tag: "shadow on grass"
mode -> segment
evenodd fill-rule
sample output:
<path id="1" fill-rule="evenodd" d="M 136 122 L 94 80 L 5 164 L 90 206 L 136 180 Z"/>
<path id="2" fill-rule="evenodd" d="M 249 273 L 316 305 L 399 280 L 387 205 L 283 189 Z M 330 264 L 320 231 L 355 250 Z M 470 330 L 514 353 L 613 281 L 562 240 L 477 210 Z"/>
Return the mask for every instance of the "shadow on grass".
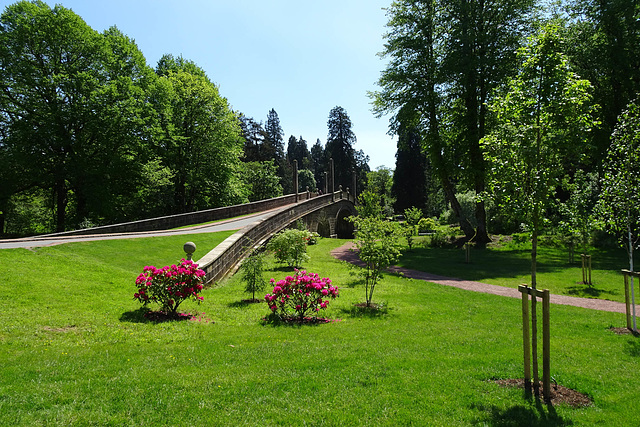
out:
<path id="1" fill-rule="evenodd" d="M 621 294 L 619 293 L 621 292 L 595 288 L 594 286 L 582 285 L 581 287 L 579 283 L 578 285 L 569 287 L 567 289 L 567 294 L 574 296 L 588 298 L 600 298 L 604 295 L 609 295 L 613 296 Z"/>
<path id="2" fill-rule="evenodd" d="M 340 319 L 335 319 L 335 320 L 319 317 L 302 317 L 304 318 L 296 317 L 281 317 L 273 313 L 270 314 L 270 315 L 262 319 L 262 323 L 264 326 L 281 327 L 293 327 L 300 328 L 304 326 L 316 326 L 333 322 L 340 321 Z"/>
<path id="3" fill-rule="evenodd" d="M 256 298 L 257 299 L 246 299 L 239 301 L 232 302 L 227 305 L 230 308 L 246 308 L 252 305 L 261 303 L 266 301 L 264 299 L 260 299 Z"/>
<path id="4" fill-rule="evenodd" d="M 631 356 L 634 357 L 640 357 L 640 340 L 636 339 L 640 336 L 637 334 L 632 334 L 635 338 L 627 341 L 628 346 L 625 348 L 625 352 Z"/>
<path id="5" fill-rule="evenodd" d="M 160 311 L 153 311 L 146 307 L 142 307 L 133 311 L 129 311 L 122 314 L 119 319 L 121 322 L 138 323 L 153 323 L 155 324 L 164 322 L 183 321 L 194 319 L 196 317 L 189 313 L 167 313 Z"/>
<path id="6" fill-rule="evenodd" d="M 356 304 L 348 308 L 342 308 L 341 311 L 343 315 L 355 318 L 379 318 L 388 315 L 391 310 L 386 304 L 382 303 L 378 304 L 374 303 L 369 307 L 363 304 Z"/>
<path id="7" fill-rule="evenodd" d="M 472 405 L 472 409 L 480 410 L 484 415 L 473 424 L 479 425 L 485 425 L 501 427 L 514 426 L 514 427 L 527 426 L 534 427 L 541 426 L 569 426 L 574 424 L 569 420 L 565 420 L 556 413 L 555 408 L 551 405 L 543 405 L 541 401 L 536 399 L 535 406 L 531 405 L 515 405 L 505 409 L 499 408 L 493 405 L 489 406 L 481 405 Z"/>

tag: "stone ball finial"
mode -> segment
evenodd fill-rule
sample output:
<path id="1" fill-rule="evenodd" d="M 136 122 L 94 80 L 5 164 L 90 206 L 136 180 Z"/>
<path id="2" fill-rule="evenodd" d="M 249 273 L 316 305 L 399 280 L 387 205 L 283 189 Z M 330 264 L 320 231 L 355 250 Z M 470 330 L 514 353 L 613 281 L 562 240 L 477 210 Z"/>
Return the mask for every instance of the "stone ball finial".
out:
<path id="1" fill-rule="evenodd" d="M 192 242 L 186 242 L 183 247 L 184 251 L 187 255 L 187 259 L 190 260 L 191 260 L 192 255 L 196 250 L 196 244 Z"/>

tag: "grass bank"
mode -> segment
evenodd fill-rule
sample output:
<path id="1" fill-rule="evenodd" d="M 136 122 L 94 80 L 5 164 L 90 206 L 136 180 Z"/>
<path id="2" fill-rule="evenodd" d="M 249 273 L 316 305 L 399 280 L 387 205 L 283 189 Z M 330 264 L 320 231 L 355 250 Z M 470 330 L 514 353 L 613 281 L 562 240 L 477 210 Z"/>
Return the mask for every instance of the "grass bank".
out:
<path id="1" fill-rule="evenodd" d="M 525 398 L 520 390 L 498 387 L 492 379 L 522 377 L 519 300 L 469 292 L 387 275 L 376 291 L 374 301 L 386 304 L 384 313 L 369 314 L 354 310 L 353 303 L 364 301 L 364 289 L 348 266 L 331 258 L 327 252 L 345 241 L 324 239 L 310 249 L 309 270 L 330 278 L 341 290 L 341 297 L 331 303 L 327 316 L 340 321 L 314 326 L 274 326 L 260 321 L 269 312 L 265 304 L 243 304 L 246 295 L 239 277 L 233 277 L 204 292 L 205 303 L 186 305 L 183 309 L 199 313 L 199 320 L 156 324 L 141 321 L 133 296 L 135 278 L 146 264 L 164 265 L 178 259 L 184 241 L 193 240 L 201 249 L 229 235 L 219 234 L 81 243 L 29 250 L 0 250 L 0 425 L 341 425 L 613 425 L 640 425 L 640 413 L 632 406 L 640 388 L 635 381 L 640 364 L 640 339 L 612 334 L 608 326 L 624 326 L 622 315 L 552 305 L 552 375 L 559 383 L 589 395 L 595 403 L 588 408 L 552 407 Z M 264 277 L 284 278 L 289 271 L 271 263 Z"/>

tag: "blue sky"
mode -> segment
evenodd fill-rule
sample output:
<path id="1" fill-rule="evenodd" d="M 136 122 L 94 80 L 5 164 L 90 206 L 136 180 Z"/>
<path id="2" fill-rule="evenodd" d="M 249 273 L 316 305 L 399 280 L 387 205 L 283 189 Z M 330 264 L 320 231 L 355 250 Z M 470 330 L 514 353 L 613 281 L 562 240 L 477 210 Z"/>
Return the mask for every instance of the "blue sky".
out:
<path id="1" fill-rule="evenodd" d="M 330 110 L 337 105 L 344 107 L 351 119 L 357 139 L 355 149 L 362 149 L 369 156 L 372 170 L 381 165 L 393 168 L 395 164 L 396 141 L 387 135 L 388 117 L 377 119 L 373 116 L 367 91 L 377 90 L 376 83 L 385 62 L 376 55 L 383 49 L 383 36 L 387 19 L 383 8 L 390 5 L 391 0 L 326 0 L 318 1 L 296 0 L 127 0 L 45 0 L 51 7 L 58 3 L 76 12 L 94 29 L 100 31 L 114 25 L 135 41 L 150 65 L 154 67 L 163 54 L 168 53 L 191 60 L 204 69 L 211 80 L 218 84 L 222 95 L 228 99 L 233 109 L 259 121 L 265 121 L 270 108 L 274 108 L 279 116 L 286 140 L 292 135 L 305 138 L 309 147 L 319 138 L 324 145 L 327 137 L 327 121 Z M 2 9 L 13 1 L 1 0 Z"/>

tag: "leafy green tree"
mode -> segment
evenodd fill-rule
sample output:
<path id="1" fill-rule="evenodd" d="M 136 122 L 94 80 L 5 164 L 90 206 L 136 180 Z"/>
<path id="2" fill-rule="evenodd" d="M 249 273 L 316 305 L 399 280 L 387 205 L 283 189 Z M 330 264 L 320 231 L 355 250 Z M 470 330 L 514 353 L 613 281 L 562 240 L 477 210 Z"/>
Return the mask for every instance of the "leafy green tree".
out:
<path id="1" fill-rule="evenodd" d="M 593 147 L 589 147 L 590 157 L 586 166 L 595 169 L 599 168 L 611 141 L 611 136 L 620 115 L 626 107 L 640 92 L 640 2 L 636 0 L 569 0 L 570 11 L 567 50 L 578 74 L 591 82 L 594 88 L 594 101 L 601 106 L 602 126 L 594 132 Z"/>
<path id="2" fill-rule="evenodd" d="M 577 78 L 570 68 L 566 57 L 563 53 L 559 27 L 550 22 L 539 31 L 519 53 L 521 67 L 519 73 L 494 100 L 490 106 L 495 115 L 497 125 L 494 131 L 484 139 L 484 145 L 493 166 L 491 175 L 492 193 L 498 205 L 505 209 L 512 210 L 532 230 L 532 267 L 531 276 L 532 286 L 536 288 L 536 261 L 538 237 L 543 228 L 545 211 L 564 179 L 564 168 L 560 167 L 566 159 L 579 156 L 590 130 L 597 124 L 593 118 L 594 109 L 590 92 L 591 86 L 588 81 Z"/>
<path id="3" fill-rule="evenodd" d="M 638 166 L 640 162 L 640 104 L 636 101 L 629 105 L 626 111 L 621 115 L 618 125 L 615 129 L 605 163 L 605 171 L 602 183 L 602 191 L 598 206 L 598 210 L 607 229 L 616 235 L 627 252 L 629 261 L 629 270 L 634 272 L 634 250 L 640 246 L 640 194 L 638 190 L 640 186 L 640 170 Z M 637 332 L 636 319 L 635 296 L 633 280 L 631 277 L 631 289 L 633 320 L 633 329 Z"/>
<path id="4" fill-rule="evenodd" d="M 248 200 L 251 202 L 282 196 L 283 194 L 274 160 L 259 162 L 247 162 L 242 167 L 242 179 L 248 191 Z"/>
<path id="5" fill-rule="evenodd" d="M 242 136 L 244 140 L 244 152 L 243 161 L 248 162 L 257 162 L 274 160 L 273 158 L 265 154 L 265 145 L 266 133 L 261 123 L 256 122 L 254 119 L 241 114 L 239 118 Z"/>
<path id="6" fill-rule="evenodd" d="M 358 195 L 358 203 L 357 207 L 358 216 L 364 218 L 371 217 L 380 218 L 384 218 L 383 212 L 381 206 L 380 195 L 377 193 L 372 191 L 366 190 Z"/>
<path id="7" fill-rule="evenodd" d="M 544 214 L 563 178 L 564 168 L 560 167 L 566 158 L 579 154 L 589 132 L 594 125 L 589 82 L 577 78 L 570 68 L 566 57 L 563 53 L 559 27 L 551 22 L 540 29 L 519 52 L 520 72 L 493 101 L 490 106 L 498 124 L 493 132 L 484 139 L 484 146 L 492 165 L 491 174 L 492 193 L 498 205 L 505 209 L 510 210 L 528 226 L 532 233 L 531 270 L 531 287 L 537 289 L 536 273 L 538 237 L 543 228 L 545 218 Z M 533 375 L 537 390 L 538 379 L 536 298 L 532 298 L 532 321 Z"/>
<path id="8" fill-rule="evenodd" d="M 299 192 L 304 192 L 308 189 L 313 192 L 317 191 L 317 187 L 315 179 L 312 172 L 308 169 L 303 169 L 298 171 Z"/>
<path id="9" fill-rule="evenodd" d="M 141 165 L 147 157 L 145 146 L 153 125 L 147 102 L 147 89 L 153 82 L 153 74 L 140 52 L 132 41 L 113 27 L 101 34 L 93 30 L 75 13 L 61 6 L 51 8 L 42 1 L 29 2 L 21 1 L 7 7 L 0 18 L 0 116 L 2 123 L 2 156 L 10 160 L 13 166 L 4 172 L 12 194 L 38 187 L 54 195 L 51 204 L 55 212 L 55 229 L 59 231 L 91 214 L 97 219 L 111 219 L 119 214 L 113 207 L 118 206 L 117 199 L 135 189 Z M 6 203 L 8 197 L 3 193 L 0 197 L 0 203 Z M 13 172 L 20 172 L 17 179 Z"/>
<path id="10" fill-rule="evenodd" d="M 394 212 L 393 207 L 394 202 L 391 190 L 393 183 L 393 171 L 389 168 L 380 165 L 376 170 L 367 173 L 367 181 L 366 190 L 378 194 L 382 211 L 385 216 L 392 216 Z"/>
<path id="11" fill-rule="evenodd" d="M 352 123 L 345 109 L 336 105 L 329 113 L 327 143 L 325 148 L 326 154 L 329 158 L 333 158 L 334 164 L 334 172 L 335 180 L 334 187 L 337 192 L 340 184 L 345 189 L 351 186 L 353 174 L 356 166 L 355 159 L 355 151 L 353 146 L 356 142 L 356 137 L 352 130 Z"/>
<path id="12" fill-rule="evenodd" d="M 416 115 L 425 148 L 437 173 L 447 199 L 459 220 L 465 235 L 482 244 L 489 241 L 484 202 L 480 197 L 476 203 L 477 231 L 473 228 L 463 213 L 456 198 L 455 180 L 460 179 L 461 183 L 480 194 L 485 190 L 486 160 L 479 141 L 488 131 L 486 106 L 494 88 L 498 87 L 513 71 L 515 64 L 515 54 L 535 0 L 515 0 L 506 2 L 501 0 L 404 0 L 394 2 L 388 10 L 389 21 L 385 49 L 381 54 L 390 60 L 378 83 L 381 90 L 372 94 L 375 112 L 379 115 L 392 112 L 391 132 L 397 133 L 403 115 Z"/>
<path id="13" fill-rule="evenodd" d="M 603 178 L 601 184 L 601 192 L 597 210 L 607 229 L 618 237 L 622 246 L 627 250 L 630 271 L 634 271 L 634 249 L 638 249 L 640 242 L 640 179 L 640 105 L 637 101 L 633 101 L 622 114 L 612 137 L 612 142 L 607 154 Z"/>
<path id="14" fill-rule="evenodd" d="M 166 55 L 160 60 L 157 71 L 164 89 L 163 98 L 158 100 L 156 107 L 162 124 L 162 134 L 159 148 L 164 162 L 175 175 L 174 181 L 175 209 L 178 213 L 206 208 L 230 205 L 243 201 L 242 187 L 238 174 L 243 147 L 240 136 L 241 129 L 238 118 L 231 110 L 227 100 L 220 95 L 217 86 L 211 82 L 202 70 L 190 61 Z"/>
<path id="15" fill-rule="evenodd" d="M 416 207 L 412 207 L 404 210 L 404 216 L 405 220 L 403 224 L 403 229 L 409 250 L 412 250 L 413 239 L 418 233 L 418 225 L 423 216 L 422 211 Z"/>
<path id="16" fill-rule="evenodd" d="M 355 228 L 355 243 L 359 259 L 365 263 L 365 268 L 362 270 L 365 283 L 365 289 L 366 303 L 367 307 L 371 307 L 373 295 L 376 287 L 379 282 L 383 277 L 383 272 L 390 266 L 397 262 L 401 254 L 401 242 L 402 232 L 398 223 L 384 220 L 379 217 L 372 216 L 366 217 L 357 216 L 349 218 L 354 222 Z"/>

